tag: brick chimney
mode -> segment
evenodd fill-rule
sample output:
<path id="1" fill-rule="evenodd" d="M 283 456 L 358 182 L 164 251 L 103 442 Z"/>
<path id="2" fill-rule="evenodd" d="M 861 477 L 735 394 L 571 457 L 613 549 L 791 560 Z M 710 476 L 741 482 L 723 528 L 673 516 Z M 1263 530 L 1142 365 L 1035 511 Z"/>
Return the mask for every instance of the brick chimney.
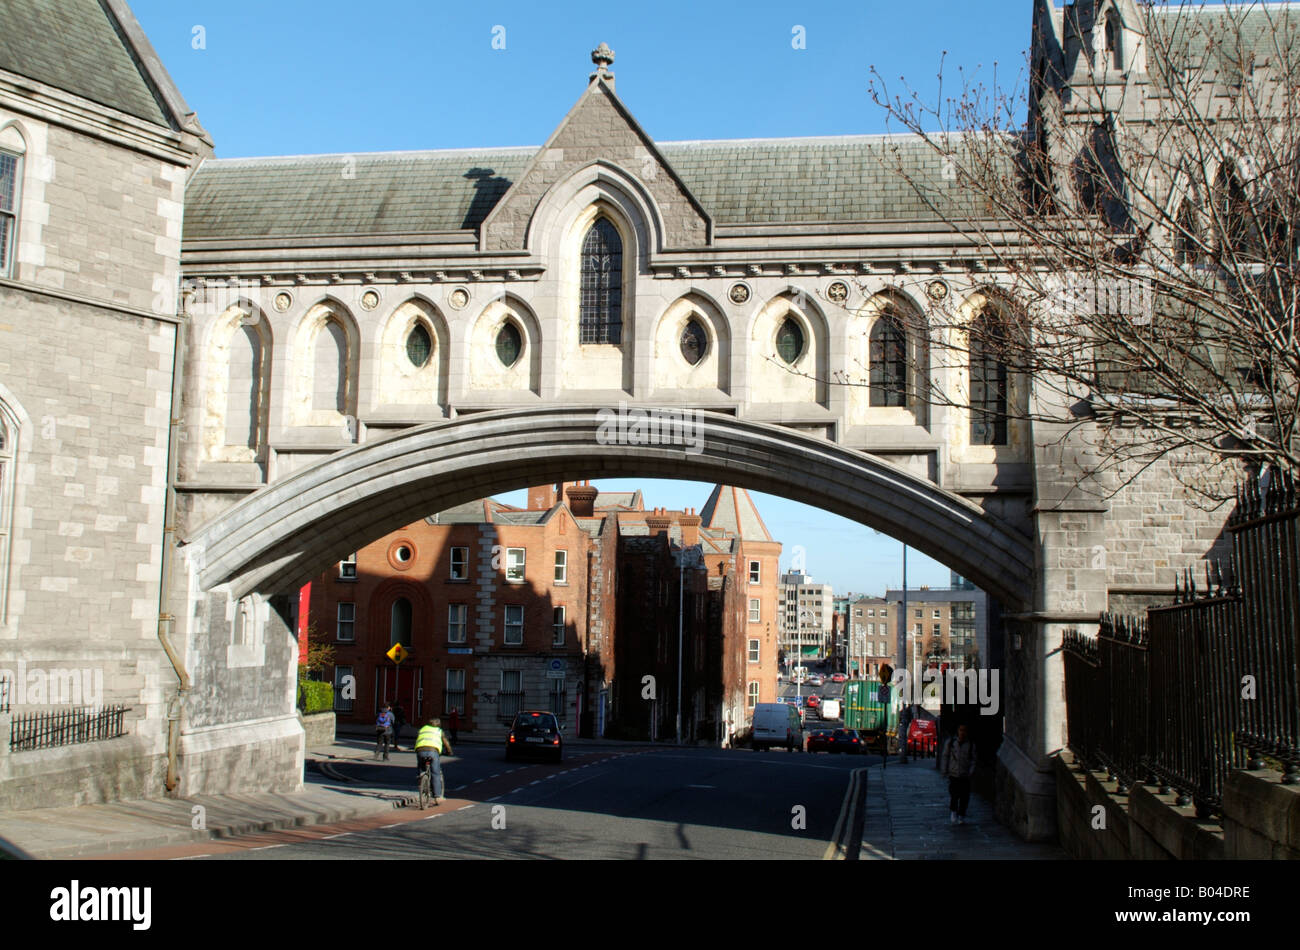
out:
<path id="1" fill-rule="evenodd" d="M 689 508 L 679 517 L 678 522 L 681 528 L 682 538 L 683 547 L 692 547 L 699 544 L 699 531 L 702 521 L 693 508 Z"/>
<path id="2" fill-rule="evenodd" d="M 662 534 L 667 536 L 673 521 L 672 516 L 663 508 L 657 508 L 646 515 L 645 521 L 651 536 Z"/>
<path id="3" fill-rule="evenodd" d="M 552 484 L 537 486 L 528 488 L 527 509 L 532 510 L 549 510 L 554 507 L 558 500 L 558 490 L 561 484 Z"/>
<path id="4" fill-rule="evenodd" d="M 589 518 L 594 516 L 594 503 L 599 490 L 590 485 L 589 479 L 572 484 L 567 488 L 566 493 L 569 506 L 575 517 Z"/>

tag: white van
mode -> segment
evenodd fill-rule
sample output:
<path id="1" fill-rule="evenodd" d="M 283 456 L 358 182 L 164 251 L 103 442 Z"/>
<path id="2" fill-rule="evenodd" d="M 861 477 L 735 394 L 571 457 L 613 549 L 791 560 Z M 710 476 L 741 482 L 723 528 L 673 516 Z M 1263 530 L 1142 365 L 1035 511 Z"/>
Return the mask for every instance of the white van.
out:
<path id="1" fill-rule="evenodd" d="M 803 726 L 798 712 L 793 706 L 783 703 L 760 703 L 754 707 L 752 719 L 752 745 L 755 751 L 773 747 L 784 747 L 791 751 L 803 751 L 804 743 Z"/>

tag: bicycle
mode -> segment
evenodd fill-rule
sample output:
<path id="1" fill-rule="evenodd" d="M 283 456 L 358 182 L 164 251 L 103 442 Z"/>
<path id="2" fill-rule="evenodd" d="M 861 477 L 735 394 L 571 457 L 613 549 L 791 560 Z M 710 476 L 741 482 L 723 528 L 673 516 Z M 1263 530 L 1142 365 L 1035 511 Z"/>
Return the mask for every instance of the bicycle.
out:
<path id="1" fill-rule="evenodd" d="M 426 758 L 421 761 L 419 785 L 419 803 L 421 811 L 425 810 L 427 804 L 430 800 L 436 807 L 438 800 L 433 794 L 432 759 Z"/>

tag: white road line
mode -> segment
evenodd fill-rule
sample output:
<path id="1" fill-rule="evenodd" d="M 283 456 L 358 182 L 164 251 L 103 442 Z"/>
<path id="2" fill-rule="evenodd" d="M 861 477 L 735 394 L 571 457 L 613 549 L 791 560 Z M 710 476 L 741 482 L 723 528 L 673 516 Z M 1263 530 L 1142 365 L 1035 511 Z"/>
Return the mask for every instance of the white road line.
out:
<path id="1" fill-rule="evenodd" d="M 502 796 L 496 796 L 487 800 L 489 802 L 495 802 L 499 800 Z"/>
<path id="2" fill-rule="evenodd" d="M 340 833 L 335 835 L 324 836 L 321 840 L 327 840 L 339 838 L 349 836 L 354 833 Z"/>
<path id="3" fill-rule="evenodd" d="M 457 811 L 464 810 L 475 807 L 474 804 L 467 804 L 457 809 Z"/>
<path id="4" fill-rule="evenodd" d="M 450 790 L 454 791 L 457 791 L 462 790 L 469 786 L 466 785 L 462 785 L 460 786 L 454 787 Z"/>
<path id="5" fill-rule="evenodd" d="M 273 844 L 275 845 L 262 846 L 254 848 L 248 850 L 265 850 L 275 848 L 284 847 L 284 844 Z"/>
<path id="6" fill-rule="evenodd" d="M 399 826 L 399 823 L 391 824 L 380 826 L 381 830 L 386 829 L 394 828 Z"/>
<path id="7" fill-rule="evenodd" d="M 422 820 L 431 820 L 437 818 L 442 817 L 442 814 L 434 814 L 421 819 Z"/>
<path id="8" fill-rule="evenodd" d="M 535 785 L 540 784 L 540 780 L 535 780 L 529 783 L 531 785 Z"/>
<path id="9" fill-rule="evenodd" d="M 209 857 L 212 855 L 206 853 L 202 854 L 189 856 L 177 857 L 170 860 L 193 860 L 193 859 Z"/>
<path id="10" fill-rule="evenodd" d="M 501 773 L 495 773 L 497 774 L 490 775 L 488 778 L 490 779 L 494 779 L 500 776 Z"/>

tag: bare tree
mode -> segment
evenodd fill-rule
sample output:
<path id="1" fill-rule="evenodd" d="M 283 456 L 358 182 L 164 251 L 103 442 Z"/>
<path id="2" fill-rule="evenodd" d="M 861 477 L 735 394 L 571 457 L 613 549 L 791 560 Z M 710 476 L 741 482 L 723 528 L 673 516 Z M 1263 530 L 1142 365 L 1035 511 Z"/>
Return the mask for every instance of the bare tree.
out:
<path id="1" fill-rule="evenodd" d="M 1103 485 L 1121 485 L 1158 459 L 1203 460 L 1171 469 L 1212 506 L 1223 500 L 1243 468 L 1300 468 L 1296 436 L 1300 347 L 1297 342 L 1297 232 L 1300 225 L 1299 12 L 1272 4 L 1095 4 L 1081 2 L 1065 9 L 1063 30 L 1043 2 L 1027 67 L 1008 89 L 964 75 L 955 95 L 929 104 L 909 87 L 897 94 L 874 72 L 870 95 L 907 134 L 888 160 L 937 217 L 952 227 L 970 249 L 938 266 L 988 272 L 988 290 L 972 308 L 970 298 L 937 302 L 909 327 L 906 309 L 893 314 L 903 334 L 924 338 L 928 346 L 910 348 L 883 337 L 858 378 L 836 381 L 897 391 L 923 385 L 925 402 L 969 409 L 972 440 L 996 444 L 1017 420 L 1053 423 L 1064 433 L 1088 433 Z M 918 140 L 938 161 L 913 161 Z M 930 372 L 935 365 L 963 368 L 954 374 Z"/>

